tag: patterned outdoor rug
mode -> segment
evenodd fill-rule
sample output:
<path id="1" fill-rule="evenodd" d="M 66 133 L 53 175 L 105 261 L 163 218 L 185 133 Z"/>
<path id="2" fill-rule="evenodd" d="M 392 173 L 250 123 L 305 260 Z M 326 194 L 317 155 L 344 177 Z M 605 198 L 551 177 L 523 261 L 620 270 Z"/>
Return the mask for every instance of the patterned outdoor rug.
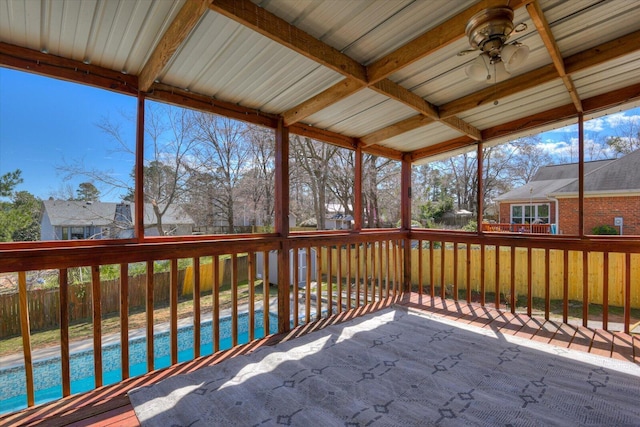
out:
<path id="1" fill-rule="evenodd" d="M 409 311 L 396 307 L 377 312 L 270 347 L 264 347 L 252 354 L 233 358 L 190 374 L 169 378 L 155 385 L 134 390 L 129 394 L 136 413 L 143 426 L 254 426 L 261 425 L 326 426 L 398 426 L 425 425 L 536 426 L 567 425 L 640 426 L 640 366 L 634 364 L 555 347 L 441 319 L 433 315 Z"/>

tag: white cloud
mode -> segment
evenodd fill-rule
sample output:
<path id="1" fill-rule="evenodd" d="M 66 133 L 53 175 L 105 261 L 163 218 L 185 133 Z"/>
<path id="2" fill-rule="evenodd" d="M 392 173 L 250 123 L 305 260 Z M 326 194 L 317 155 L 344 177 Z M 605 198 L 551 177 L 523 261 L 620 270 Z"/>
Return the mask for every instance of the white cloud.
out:
<path id="1" fill-rule="evenodd" d="M 604 130 L 605 121 L 601 118 L 594 118 L 596 119 L 589 120 L 584 122 L 584 131 L 599 132 L 603 130 Z"/>

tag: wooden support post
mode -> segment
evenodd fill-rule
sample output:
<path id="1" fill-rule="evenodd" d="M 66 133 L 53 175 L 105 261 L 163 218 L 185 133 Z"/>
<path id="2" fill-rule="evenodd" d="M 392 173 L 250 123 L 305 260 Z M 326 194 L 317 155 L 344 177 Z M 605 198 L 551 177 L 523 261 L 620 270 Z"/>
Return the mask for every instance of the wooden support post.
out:
<path id="1" fill-rule="evenodd" d="M 584 158 L 584 118 L 583 113 L 578 113 L 578 136 L 579 150 L 578 173 L 578 233 L 581 238 L 584 238 Z"/>
<path id="2" fill-rule="evenodd" d="M 403 230 L 410 232 L 411 228 L 411 203 L 412 193 L 411 180 L 412 176 L 411 161 L 411 154 L 405 153 L 402 158 L 401 169 L 401 224 Z M 411 292 L 411 243 L 409 234 L 403 241 L 403 247 L 404 251 L 403 264 L 404 275 L 403 280 L 403 292 Z"/>
<path id="3" fill-rule="evenodd" d="M 358 144 L 355 149 L 354 182 L 354 207 L 353 211 L 354 223 L 354 232 L 360 232 L 362 229 L 362 187 L 363 165 L 363 157 L 361 144 Z"/>
<path id="4" fill-rule="evenodd" d="M 134 212 L 135 221 L 134 225 L 135 235 L 138 240 L 144 238 L 144 134 L 145 112 L 145 96 L 143 92 L 139 92 L 137 98 L 136 144 L 134 171 L 134 199 L 135 203 L 134 207 L 135 213 Z"/>
<path id="5" fill-rule="evenodd" d="M 289 253 L 290 247 L 287 243 L 287 238 L 289 234 L 289 139 L 289 128 L 284 126 L 283 119 L 279 119 L 276 130 L 275 139 L 276 143 L 275 150 L 275 227 L 276 231 L 283 239 L 283 244 L 279 249 L 277 258 L 278 266 L 278 301 L 278 332 L 283 333 L 290 330 L 290 262 Z M 269 310 L 267 305 L 264 310 Z M 264 335 L 269 335 L 267 330 Z M 265 263 L 269 262 L 265 258 Z"/>

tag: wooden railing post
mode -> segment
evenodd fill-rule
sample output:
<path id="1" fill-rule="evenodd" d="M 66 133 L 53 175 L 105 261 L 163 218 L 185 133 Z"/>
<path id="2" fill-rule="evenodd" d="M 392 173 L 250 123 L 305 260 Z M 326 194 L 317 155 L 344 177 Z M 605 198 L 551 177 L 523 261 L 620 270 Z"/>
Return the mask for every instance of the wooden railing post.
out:
<path id="1" fill-rule="evenodd" d="M 289 232 L 289 128 L 285 126 L 281 118 L 275 130 L 275 213 L 275 231 L 283 238 L 283 242 L 278 251 L 277 261 L 278 265 L 278 331 L 282 333 L 290 330 L 290 265 L 289 252 L 290 246 L 288 242 Z M 265 258 L 265 265 L 269 259 Z M 268 311 L 267 305 L 264 310 Z M 264 330 L 267 336 L 268 331 Z M 263 278 L 268 281 L 268 277 Z"/>

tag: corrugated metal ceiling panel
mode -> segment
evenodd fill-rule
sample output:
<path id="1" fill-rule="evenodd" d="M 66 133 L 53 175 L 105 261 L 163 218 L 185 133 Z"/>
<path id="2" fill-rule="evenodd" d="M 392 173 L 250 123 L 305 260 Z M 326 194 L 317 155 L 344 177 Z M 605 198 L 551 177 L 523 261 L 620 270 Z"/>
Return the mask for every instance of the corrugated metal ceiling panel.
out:
<path id="1" fill-rule="evenodd" d="M 558 79 L 509 97 L 500 98 L 498 105 L 489 104 L 478 107 L 459 115 L 460 118 L 482 130 L 523 117 L 531 115 L 564 105 L 571 104 L 571 99 L 562 81 Z"/>
<path id="2" fill-rule="evenodd" d="M 316 127 L 342 133 L 352 137 L 359 137 L 375 131 L 416 114 L 414 110 L 375 92 L 369 89 L 365 89 L 309 117 L 304 121 Z"/>
<path id="3" fill-rule="evenodd" d="M 0 2 L 0 40 L 10 44 L 23 46 L 50 54 L 133 74 L 138 74 L 163 31 L 174 18 L 184 1 L 134 1 L 124 0 L 100 1 L 90 0 L 82 1 L 64 0 L 60 1 L 46 0 L 41 2 L 33 1 Z"/>
<path id="4" fill-rule="evenodd" d="M 384 141 L 381 145 L 401 151 L 408 152 L 421 148 L 432 146 L 438 143 L 459 137 L 460 133 L 454 130 L 449 127 L 438 122 L 434 122 L 426 126 L 421 127 Z"/>
<path id="5" fill-rule="evenodd" d="M 177 87 L 186 88 L 192 91 L 268 112 L 279 113 L 298 104 L 314 94 L 341 80 L 342 76 L 247 28 L 227 18 L 212 12 L 208 12 L 173 59 L 160 77 L 161 81 Z M 288 94 L 285 100 L 283 93 Z"/>
<path id="6" fill-rule="evenodd" d="M 470 0 L 452 2 L 448 0 L 413 1 L 405 0 L 355 0 L 330 2 L 279 0 L 252 0 L 256 3 L 308 33 L 366 65 L 389 53 L 433 27 L 472 5 L 476 1 Z"/>
<path id="7" fill-rule="evenodd" d="M 624 35 L 638 28 L 638 23 L 640 19 L 640 2 L 627 0 L 588 1 L 582 0 L 580 1 L 543 3 L 543 10 L 549 22 L 561 53 L 565 57 Z"/>
<path id="8" fill-rule="evenodd" d="M 603 94 L 629 86 L 630 82 L 630 76 L 635 76 L 640 75 L 640 53 L 636 52 L 598 66 L 589 68 L 573 75 L 574 83 L 581 98 L 584 99 Z"/>

